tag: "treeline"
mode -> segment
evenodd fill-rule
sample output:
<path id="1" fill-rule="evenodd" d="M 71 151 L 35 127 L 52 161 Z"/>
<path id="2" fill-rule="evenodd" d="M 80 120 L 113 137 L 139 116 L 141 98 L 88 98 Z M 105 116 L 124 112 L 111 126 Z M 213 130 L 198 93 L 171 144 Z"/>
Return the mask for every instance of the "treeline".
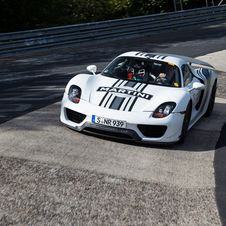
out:
<path id="1" fill-rule="evenodd" d="M 130 17 L 145 15 L 156 14 L 167 12 L 174 12 L 174 0 L 0 0 L 0 32 L 8 32 L 26 30 L 50 27 L 84 23 L 108 20 Z M 206 0 L 183 0 L 183 9 L 190 9 L 204 7 L 206 6 Z M 212 0 L 208 0 L 209 7 L 212 5 Z"/>

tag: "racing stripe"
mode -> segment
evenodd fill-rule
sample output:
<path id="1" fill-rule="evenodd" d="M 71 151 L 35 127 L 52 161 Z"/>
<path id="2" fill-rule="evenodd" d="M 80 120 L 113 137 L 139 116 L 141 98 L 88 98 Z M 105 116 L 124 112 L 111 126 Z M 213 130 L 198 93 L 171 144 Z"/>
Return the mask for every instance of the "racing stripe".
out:
<path id="1" fill-rule="evenodd" d="M 104 106 L 105 107 L 106 107 L 109 101 L 113 95 L 111 93 L 107 100 Z"/>
<path id="2" fill-rule="evenodd" d="M 148 85 L 149 84 L 139 83 L 138 83 L 134 81 L 127 81 L 118 79 L 111 87 L 111 88 L 115 89 L 119 87 L 130 87 L 134 89 L 134 96 L 128 97 L 121 97 L 115 96 L 113 92 L 108 92 L 106 89 L 106 92 L 104 96 L 100 102 L 99 105 L 100 106 L 111 109 L 120 110 L 120 107 L 122 111 L 132 111 L 133 108 L 138 98 L 136 95 L 137 92 L 142 92 Z"/>
<path id="3" fill-rule="evenodd" d="M 200 68 L 198 71 L 197 69 L 197 72 L 201 78 L 205 80 L 205 77 L 202 72 Z"/>
<path id="4" fill-rule="evenodd" d="M 127 102 L 124 107 L 123 110 L 124 111 L 125 111 L 129 103 L 130 102 L 134 100 L 136 98 L 134 97 L 129 97 L 128 99 L 127 97 Z M 137 87 L 135 88 L 138 92 L 140 87 L 140 86 L 144 85 L 145 87 L 145 84 L 140 83 L 136 83 Z"/>
<path id="5" fill-rule="evenodd" d="M 155 54 L 143 52 L 138 52 L 134 55 L 139 56 L 137 55 L 151 58 L 153 58 L 157 55 Z"/>
<path id="6" fill-rule="evenodd" d="M 138 91 L 142 92 L 144 91 L 144 90 L 148 85 L 149 84 L 144 84 L 145 85 L 141 88 L 142 89 Z"/>
<path id="7" fill-rule="evenodd" d="M 130 101 L 131 97 L 129 97 L 127 102 L 123 109 L 124 112 L 127 106 Z"/>
<path id="8" fill-rule="evenodd" d="M 141 54 L 142 56 L 143 52 L 138 52 L 134 55 L 140 55 Z"/>
<path id="9" fill-rule="evenodd" d="M 131 105 L 130 106 L 128 111 L 132 111 L 132 109 L 134 106 L 138 98 L 139 97 L 135 97 Z M 145 85 L 141 88 L 142 89 L 138 91 L 142 92 L 147 86 L 147 84 L 143 84 Z M 140 89 L 140 86 L 139 87 Z"/>
<path id="10" fill-rule="evenodd" d="M 109 107 L 111 109 L 119 110 L 122 104 L 125 99 L 126 98 L 120 97 L 115 96 L 114 99 Z"/>
<path id="11" fill-rule="evenodd" d="M 168 56 L 164 56 L 161 58 L 162 60 L 166 58 Z"/>
<path id="12" fill-rule="evenodd" d="M 99 105 L 100 107 L 102 105 L 105 99 L 108 95 L 109 94 L 107 91 L 106 93 L 100 102 Z M 120 82 L 121 80 L 120 79 L 116 81 L 111 87 L 117 86 L 116 85 L 118 82 L 120 86 L 124 81 Z M 109 99 L 108 98 L 108 100 L 109 100 Z"/>
<path id="13" fill-rule="evenodd" d="M 128 111 L 131 111 L 136 102 L 138 98 L 139 97 L 135 97 L 135 98 L 130 106 L 130 107 Z"/>
<path id="14" fill-rule="evenodd" d="M 139 91 L 142 91 L 138 89 L 143 85 L 145 86 L 145 84 L 139 83 L 138 83 L 138 87 L 135 89 Z"/>
<path id="15" fill-rule="evenodd" d="M 137 83 L 138 82 L 132 81 L 128 81 L 124 86 L 130 87 L 134 87 Z"/>
<path id="16" fill-rule="evenodd" d="M 153 58 L 157 55 L 154 54 L 151 54 L 149 53 L 144 56 L 148 57 Z"/>
<path id="17" fill-rule="evenodd" d="M 122 85 L 122 84 L 126 82 L 127 81 L 122 80 L 121 83 L 119 83 L 118 87 Z"/>
<path id="18" fill-rule="evenodd" d="M 145 84 L 134 82 L 136 81 L 121 81 L 120 79 L 121 82 L 118 81 L 111 86 L 112 88 L 117 87 L 126 87 L 136 88 L 134 89 L 139 90 L 142 85 L 146 86 L 145 85 Z M 108 92 L 107 91 L 100 103 L 99 106 L 101 106 L 105 108 L 111 108 L 111 106 L 115 106 L 113 104 L 115 100 L 112 93 Z M 126 106 L 123 108 L 125 109 L 131 99 L 132 98 L 123 98 L 122 102 L 120 102 L 119 110 L 123 103 L 126 99 L 127 101 Z M 133 99 L 135 98 L 134 96 Z"/>
<path id="19" fill-rule="evenodd" d="M 123 111 L 131 111 L 136 102 L 138 98 L 139 97 L 137 97 L 133 96 L 135 97 L 130 97 L 127 101 L 127 102 L 124 108 L 123 107 Z M 137 83 L 137 85 L 136 90 L 140 92 L 141 92 L 146 88 L 148 84 L 141 83 Z"/>

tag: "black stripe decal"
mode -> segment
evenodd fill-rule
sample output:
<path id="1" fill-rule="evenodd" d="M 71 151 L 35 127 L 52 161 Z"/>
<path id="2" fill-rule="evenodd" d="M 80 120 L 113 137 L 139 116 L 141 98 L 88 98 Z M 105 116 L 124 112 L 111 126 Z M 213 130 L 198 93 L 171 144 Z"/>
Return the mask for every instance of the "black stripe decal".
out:
<path id="1" fill-rule="evenodd" d="M 141 51 L 140 56 L 142 56 L 147 53 L 142 52 Z"/>
<path id="2" fill-rule="evenodd" d="M 107 104 L 112 96 L 112 94 L 111 94 L 104 106 L 105 108 Z"/>
<path id="3" fill-rule="evenodd" d="M 138 98 L 137 96 L 132 103 L 128 111 L 131 111 L 136 102 Z"/>
<path id="4" fill-rule="evenodd" d="M 124 81 L 123 79 L 122 81 L 118 86 L 118 87 L 121 86 Z"/>
<path id="5" fill-rule="evenodd" d="M 144 91 L 144 90 L 148 85 L 147 83 L 140 91 L 140 92 Z"/>
<path id="6" fill-rule="evenodd" d="M 109 108 L 112 109 L 119 110 L 122 104 L 125 99 L 125 98 L 115 96 Z"/>
<path id="7" fill-rule="evenodd" d="M 151 53 L 144 55 L 147 57 L 153 58 L 157 55 L 153 54 L 149 54 Z"/>
<path id="8" fill-rule="evenodd" d="M 130 101 L 131 97 L 130 96 L 123 110 L 124 112 L 127 106 Z"/>
<path id="9" fill-rule="evenodd" d="M 107 91 L 106 93 L 99 104 L 99 106 L 101 106 L 104 100 L 108 94 Z"/>
<path id="10" fill-rule="evenodd" d="M 128 81 L 124 86 L 130 87 L 134 87 L 137 83 L 137 82 L 132 81 Z"/>
<path id="11" fill-rule="evenodd" d="M 123 109 L 124 112 L 131 99 L 131 97 L 130 97 L 127 102 L 124 108 Z M 144 84 L 140 83 L 136 89 L 138 92 L 140 87 L 140 86 Z"/>
<path id="12" fill-rule="evenodd" d="M 106 93 L 99 104 L 100 107 L 107 96 L 108 94 L 108 93 L 107 91 Z M 120 80 L 118 80 L 110 87 L 114 87 Z M 120 84 L 122 84 L 121 82 Z M 123 81 L 122 80 L 122 82 L 123 82 Z"/>
<path id="13" fill-rule="evenodd" d="M 138 87 L 135 89 L 139 91 L 139 88 L 142 87 L 140 86 L 144 84 L 140 83 Z"/>
<path id="14" fill-rule="evenodd" d="M 138 98 L 137 96 L 133 101 L 128 111 L 131 111 L 135 104 Z M 142 92 L 147 86 L 147 83 L 141 90 L 138 91 Z"/>
<path id="15" fill-rule="evenodd" d="M 202 80 L 203 78 L 203 76 L 201 72 L 201 70 L 200 68 L 197 72 L 198 74 L 201 78 Z"/>

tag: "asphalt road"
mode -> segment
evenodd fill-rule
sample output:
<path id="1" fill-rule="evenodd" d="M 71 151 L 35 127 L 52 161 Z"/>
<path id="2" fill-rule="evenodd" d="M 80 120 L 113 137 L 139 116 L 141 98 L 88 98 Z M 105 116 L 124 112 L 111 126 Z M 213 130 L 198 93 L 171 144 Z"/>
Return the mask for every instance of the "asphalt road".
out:
<path id="1" fill-rule="evenodd" d="M 208 119 L 204 118 L 189 131 L 187 141 L 183 144 L 178 144 L 168 147 L 159 147 L 101 138 L 82 133 L 78 133 L 70 130 L 59 123 L 59 115 L 60 103 L 66 83 L 74 74 L 85 72 L 85 68 L 90 64 L 96 64 L 99 70 L 103 69 L 112 58 L 126 51 L 135 50 L 149 52 L 161 52 L 184 55 L 195 57 L 205 57 L 206 54 L 214 53 L 226 49 L 226 24 L 220 25 L 167 33 L 133 39 L 123 40 L 94 45 L 18 56 L 0 59 L 0 121 L 1 125 L 0 132 L 0 156 L 11 157 L 49 164 L 57 164 L 77 170 L 86 170 L 106 175 L 111 175 L 117 178 L 126 178 L 132 180 L 167 186 L 168 190 L 179 188 L 189 191 L 194 188 L 200 191 L 214 191 L 215 197 L 210 198 L 210 207 L 215 214 L 211 215 L 204 211 L 208 225 L 211 225 L 211 219 L 214 215 L 216 221 L 212 225 L 217 225 L 217 218 L 224 226 L 226 221 L 226 165 L 226 145 L 225 141 L 226 133 L 225 119 L 226 111 L 226 74 L 223 67 L 216 70 L 219 84 L 215 108 L 212 116 Z M 211 58 L 211 54 L 206 56 Z M 217 60 L 212 61 L 217 64 Z"/>

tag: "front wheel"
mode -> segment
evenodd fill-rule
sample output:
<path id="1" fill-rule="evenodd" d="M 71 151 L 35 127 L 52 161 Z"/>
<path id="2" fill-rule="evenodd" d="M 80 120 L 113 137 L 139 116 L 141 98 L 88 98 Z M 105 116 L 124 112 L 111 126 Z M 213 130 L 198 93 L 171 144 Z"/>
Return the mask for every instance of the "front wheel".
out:
<path id="1" fill-rule="evenodd" d="M 183 123 L 182 128 L 182 130 L 180 138 L 179 143 L 183 143 L 185 142 L 188 129 L 190 121 L 191 113 L 191 102 L 189 102 L 189 103 L 186 110 Z"/>

